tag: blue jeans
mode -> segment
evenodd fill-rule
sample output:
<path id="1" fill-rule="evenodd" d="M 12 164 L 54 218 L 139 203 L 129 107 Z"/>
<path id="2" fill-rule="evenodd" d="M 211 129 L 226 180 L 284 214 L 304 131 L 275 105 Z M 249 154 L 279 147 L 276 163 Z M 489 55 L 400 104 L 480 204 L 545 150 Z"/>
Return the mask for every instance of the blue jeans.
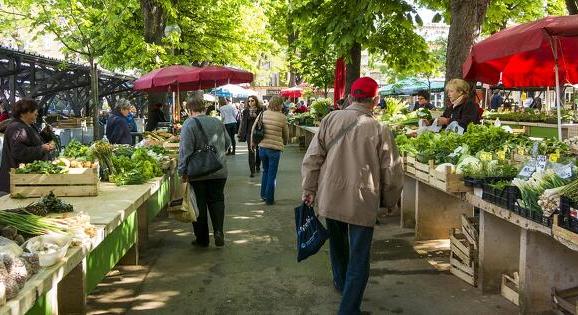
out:
<path id="1" fill-rule="evenodd" d="M 273 203 L 275 199 L 274 196 L 275 193 L 276 179 L 281 152 L 282 151 L 265 148 L 259 148 L 259 155 L 261 159 L 263 171 L 262 173 L 261 188 L 261 198 L 265 200 L 268 203 Z"/>
<path id="2" fill-rule="evenodd" d="M 365 288 L 368 280 L 370 267 L 370 253 L 374 228 L 350 224 L 327 218 L 326 220 L 328 229 L 330 236 L 330 256 L 332 267 L 333 278 L 335 288 L 343 293 L 339 311 L 340 315 L 360 314 L 360 308 Z"/>

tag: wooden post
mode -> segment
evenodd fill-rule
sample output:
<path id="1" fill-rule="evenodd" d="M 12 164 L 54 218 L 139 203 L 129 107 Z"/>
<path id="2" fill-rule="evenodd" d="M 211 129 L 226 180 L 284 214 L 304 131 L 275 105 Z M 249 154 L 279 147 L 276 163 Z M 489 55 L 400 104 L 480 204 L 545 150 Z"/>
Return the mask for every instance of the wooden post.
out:
<path id="1" fill-rule="evenodd" d="M 85 296 L 86 289 L 85 285 L 86 283 L 85 279 L 86 273 L 86 259 L 83 259 L 80 263 L 65 276 L 58 284 L 58 311 L 62 314 L 86 314 L 86 294 Z"/>
<path id="2" fill-rule="evenodd" d="M 402 195 L 401 210 L 401 220 L 400 224 L 402 228 L 414 228 L 415 226 L 416 215 L 417 199 L 416 193 L 417 191 L 417 181 L 413 178 L 406 175 L 404 178 L 404 183 Z"/>

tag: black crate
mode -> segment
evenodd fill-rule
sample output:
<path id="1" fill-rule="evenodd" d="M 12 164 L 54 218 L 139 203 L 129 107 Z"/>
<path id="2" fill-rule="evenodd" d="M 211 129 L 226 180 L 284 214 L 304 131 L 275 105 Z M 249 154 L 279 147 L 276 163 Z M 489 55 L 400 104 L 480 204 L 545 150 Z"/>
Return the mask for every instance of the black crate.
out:
<path id="1" fill-rule="evenodd" d="M 471 187 L 482 188 L 484 183 L 484 180 L 480 179 L 476 179 L 467 177 L 464 177 L 464 181 L 465 185 Z"/>
<path id="2" fill-rule="evenodd" d="M 571 209 L 578 209 L 578 205 L 569 199 L 565 197 L 561 197 L 560 206 L 560 218 L 559 222 L 560 226 L 575 233 L 578 233 L 578 218 L 573 217 L 571 214 Z"/>
<path id="3" fill-rule="evenodd" d="M 516 206 L 517 200 L 520 196 L 520 192 L 518 188 L 514 186 L 507 186 L 503 189 L 499 189 L 495 188 L 487 183 L 483 183 L 483 190 L 482 199 L 514 212 L 516 212 Z"/>

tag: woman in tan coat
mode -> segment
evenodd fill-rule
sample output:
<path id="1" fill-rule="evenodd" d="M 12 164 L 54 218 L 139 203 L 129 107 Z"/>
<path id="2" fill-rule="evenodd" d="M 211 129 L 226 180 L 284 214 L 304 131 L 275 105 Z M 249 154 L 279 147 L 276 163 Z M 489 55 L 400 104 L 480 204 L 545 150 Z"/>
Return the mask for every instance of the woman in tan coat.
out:
<path id="1" fill-rule="evenodd" d="M 277 96 L 273 96 L 269 103 L 268 110 L 261 113 L 263 116 L 264 139 L 259 143 L 259 155 L 261 158 L 263 169 L 261 184 L 261 199 L 265 201 L 268 206 L 274 204 L 274 197 L 277 173 L 280 157 L 285 145 L 288 140 L 288 126 L 286 116 L 282 113 L 283 103 L 283 99 Z M 250 149 L 255 150 L 255 142 L 251 141 L 252 145 Z M 254 124 L 253 131 L 257 124 Z"/>

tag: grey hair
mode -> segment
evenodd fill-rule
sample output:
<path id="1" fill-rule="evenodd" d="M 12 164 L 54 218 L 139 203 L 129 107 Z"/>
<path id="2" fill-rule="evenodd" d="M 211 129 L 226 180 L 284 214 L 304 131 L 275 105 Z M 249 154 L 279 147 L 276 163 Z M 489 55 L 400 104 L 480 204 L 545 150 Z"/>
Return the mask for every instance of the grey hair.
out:
<path id="1" fill-rule="evenodd" d="M 194 91 L 187 101 L 186 106 L 187 109 L 192 112 L 201 113 L 205 111 L 206 109 L 206 103 L 203 96 L 203 91 Z"/>
<path id="2" fill-rule="evenodd" d="M 130 102 L 126 99 L 122 98 L 118 100 L 117 101 L 115 105 L 115 110 L 120 111 L 126 109 L 130 110 L 131 106 Z"/>

